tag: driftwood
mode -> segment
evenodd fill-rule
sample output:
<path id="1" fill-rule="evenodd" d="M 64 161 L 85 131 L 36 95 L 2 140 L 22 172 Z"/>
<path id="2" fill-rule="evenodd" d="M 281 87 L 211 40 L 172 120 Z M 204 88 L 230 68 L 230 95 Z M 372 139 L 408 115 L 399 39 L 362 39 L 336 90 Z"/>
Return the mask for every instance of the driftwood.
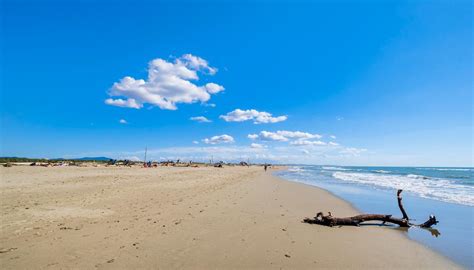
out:
<path id="1" fill-rule="evenodd" d="M 327 226 L 340 226 L 344 225 L 355 226 L 360 226 L 362 222 L 371 221 L 381 221 L 383 226 L 386 223 L 390 223 L 398 225 L 401 227 L 406 227 L 417 226 L 423 228 L 429 228 L 434 225 L 438 223 L 434 215 L 430 215 L 429 219 L 425 222 L 421 224 L 416 224 L 410 223 L 410 220 L 403 206 L 401 194 L 403 190 L 397 190 L 397 199 L 399 208 L 402 214 L 402 218 L 395 218 L 391 215 L 377 214 L 365 214 L 348 217 L 341 218 L 333 217 L 330 211 L 326 216 L 321 212 L 317 213 L 317 215 L 313 218 L 305 218 L 303 222 L 311 224 L 315 224 Z"/>

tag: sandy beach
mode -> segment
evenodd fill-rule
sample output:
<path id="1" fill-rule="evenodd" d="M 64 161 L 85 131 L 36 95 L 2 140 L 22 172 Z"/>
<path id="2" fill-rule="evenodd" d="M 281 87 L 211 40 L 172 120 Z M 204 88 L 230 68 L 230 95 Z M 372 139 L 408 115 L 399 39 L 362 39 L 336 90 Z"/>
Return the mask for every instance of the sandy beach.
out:
<path id="1" fill-rule="evenodd" d="M 80 167 L 38 167 L 18 166 L 9 168 L 1 168 L 1 213 L 0 262 L 3 269 L 89 269 L 93 268 L 120 269 L 339 269 L 457 269 L 457 265 L 425 247 L 407 238 L 400 230 L 373 226 L 331 228 L 301 223 L 303 217 L 311 217 L 319 210 L 330 211 L 336 216 L 352 215 L 358 213 L 351 205 L 321 189 L 279 179 L 260 167 L 189 168 L 165 167 L 154 168 Z"/>

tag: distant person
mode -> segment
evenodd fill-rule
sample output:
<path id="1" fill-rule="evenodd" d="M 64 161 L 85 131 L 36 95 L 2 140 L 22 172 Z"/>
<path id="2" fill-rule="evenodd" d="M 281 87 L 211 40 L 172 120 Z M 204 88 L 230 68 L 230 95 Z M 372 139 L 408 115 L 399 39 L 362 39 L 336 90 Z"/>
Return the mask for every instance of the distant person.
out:
<path id="1" fill-rule="evenodd" d="M 264 170 L 267 171 L 267 167 L 268 167 L 266 163 L 264 166 Z"/>

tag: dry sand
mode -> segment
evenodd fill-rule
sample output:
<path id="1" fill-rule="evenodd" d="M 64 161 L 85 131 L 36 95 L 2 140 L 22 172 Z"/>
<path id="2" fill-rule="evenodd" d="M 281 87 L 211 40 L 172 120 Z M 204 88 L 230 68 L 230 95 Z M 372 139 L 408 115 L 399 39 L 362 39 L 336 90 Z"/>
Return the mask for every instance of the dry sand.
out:
<path id="1" fill-rule="evenodd" d="M 332 228 L 300 223 L 305 216 L 313 216 L 316 210 L 332 211 L 333 215 L 342 216 L 356 214 L 355 210 L 347 203 L 320 189 L 281 180 L 266 173 L 260 167 L 192 168 L 163 167 L 150 169 L 138 168 L 96 168 L 60 167 L 49 168 L 23 167 L 1 168 L 1 216 L 0 261 L 2 269 L 58 269 L 77 268 L 86 269 L 99 268 L 118 269 L 123 268 L 178 269 L 280 269 L 353 268 L 439 269 L 458 268 L 452 262 L 407 238 L 401 231 L 373 226 Z"/>

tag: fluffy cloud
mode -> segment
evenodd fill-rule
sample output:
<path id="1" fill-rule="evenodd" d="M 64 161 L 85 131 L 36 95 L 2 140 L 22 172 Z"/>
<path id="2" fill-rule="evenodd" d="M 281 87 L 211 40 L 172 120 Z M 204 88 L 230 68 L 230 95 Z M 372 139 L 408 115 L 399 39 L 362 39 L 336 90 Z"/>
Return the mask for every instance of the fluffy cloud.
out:
<path id="1" fill-rule="evenodd" d="M 199 144 L 199 142 L 195 140 L 191 143 L 195 144 Z"/>
<path id="2" fill-rule="evenodd" d="M 222 135 L 214 136 L 210 138 L 205 138 L 203 141 L 204 143 L 209 144 L 215 144 L 228 143 L 232 143 L 234 142 L 234 138 L 233 137 L 229 135 L 224 134 Z"/>
<path id="3" fill-rule="evenodd" d="M 339 146 L 339 144 L 335 142 L 329 142 L 328 144 L 332 146 Z"/>
<path id="4" fill-rule="evenodd" d="M 316 139 L 320 139 L 322 136 L 318 134 L 313 134 L 305 132 L 297 131 L 288 131 L 282 130 L 280 131 L 273 132 L 265 131 L 261 131 L 258 135 L 256 134 L 250 134 L 249 133 L 248 138 L 253 139 L 258 139 L 268 141 L 289 141 L 290 139 L 303 140 Z"/>
<path id="5" fill-rule="evenodd" d="M 265 145 L 261 144 L 253 143 L 251 143 L 250 147 L 256 149 L 261 149 L 265 148 Z"/>
<path id="6" fill-rule="evenodd" d="M 323 142 L 318 140 L 319 141 L 313 141 L 301 139 L 299 140 L 298 140 L 290 142 L 290 145 L 298 146 L 309 145 L 325 145 L 327 144 Z"/>
<path id="7" fill-rule="evenodd" d="M 132 108 L 139 109 L 143 107 L 143 105 L 138 103 L 135 99 L 131 98 L 127 99 L 128 100 L 118 99 L 114 99 L 108 98 L 110 99 L 106 99 L 105 102 L 106 104 L 115 106 L 122 107 Z"/>
<path id="8" fill-rule="evenodd" d="M 177 109 L 176 103 L 184 103 L 207 102 L 212 95 L 224 90 L 223 86 L 211 82 L 204 85 L 196 85 L 193 81 L 199 80 L 198 72 L 210 75 L 214 75 L 218 70 L 210 66 L 207 61 L 199 57 L 190 54 L 186 54 L 171 62 L 158 58 L 151 61 L 148 66 L 148 77 L 146 80 L 138 79 L 128 76 L 124 77 L 118 82 L 114 83 L 109 92 L 110 98 L 105 100 L 106 104 L 115 106 L 139 109 L 146 103 L 156 106 L 162 109 L 173 110 Z"/>
<path id="9" fill-rule="evenodd" d="M 187 62 L 187 65 L 191 68 L 195 70 L 199 70 L 203 69 L 207 71 L 210 75 L 214 75 L 217 71 L 217 69 L 213 67 L 210 67 L 207 61 L 199 57 L 191 55 L 192 54 L 186 54 L 181 57 L 178 61 L 182 61 Z"/>
<path id="10" fill-rule="evenodd" d="M 318 134 L 313 134 L 305 132 L 297 131 L 277 131 L 276 133 L 288 138 L 297 139 L 311 139 L 315 138 L 318 139 L 322 138 L 322 136 Z"/>
<path id="11" fill-rule="evenodd" d="M 230 112 L 225 115 L 221 115 L 220 118 L 225 120 L 227 122 L 241 122 L 250 120 L 254 120 L 254 124 L 270 123 L 274 123 L 281 122 L 287 120 L 287 116 L 283 116 L 273 117 L 271 113 L 265 112 L 260 112 L 253 109 L 249 110 L 245 110 L 237 109 Z"/>
<path id="12" fill-rule="evenodd" d="M 259 135 L 259 139 L 267 141 L 288 141 L 288 138 L 280 134 L 272 132 L 265 131 L 261 131 Z"/>
<path id="13" fill-rule="evenodd" d="M 120 119 L 119 122 L 121 124 L 128 124 L 128 122 L 124 119 Z"/>
<path id="14" fill-rule="evenodd" d="M 209 83 L 205 85 L 207 92 L 209 92 L 211 94 L 215 94 L 220 92 L 224 90 L 224 87 L 220 85 L 213 83 Z"/>
<path id="15" fill-rule="evenodd" d="M 332 139 L 336 139 L 336 137 L 337 136 L 333 135 L 328 136 Z"/>
<path id="16" fill-rule="evenodd" d="M 254 140 L 260 137 L 258 136 L 260 135 L 254 134 L 249 134 L 247 137 L 250 139 Z"/>
<path id="17" fill-rule="evenodd" d="M 195 121 L 202 123 L 211 122 L 210 120 L 203 116 L 197 116 L 195 117 L 191 117 L 190 120 Z"/>

